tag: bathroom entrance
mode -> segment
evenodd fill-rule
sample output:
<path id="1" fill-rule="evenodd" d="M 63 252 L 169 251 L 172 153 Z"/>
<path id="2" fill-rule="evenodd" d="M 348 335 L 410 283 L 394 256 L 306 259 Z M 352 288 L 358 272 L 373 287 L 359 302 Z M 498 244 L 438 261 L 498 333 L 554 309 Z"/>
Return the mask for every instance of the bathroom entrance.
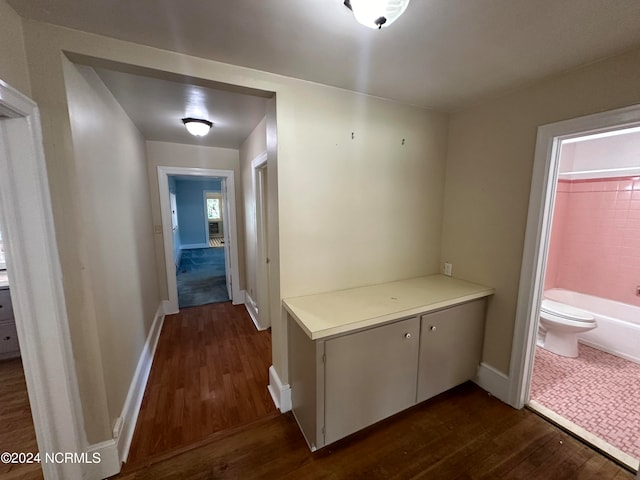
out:
<path id="1" fill-rule="evenodd" d="M 530 207 L 525 256 L 533 254 L 529 272 L 523 262 L 523 274 L 531 275 L 521 288 L 518 315 L 526 316 L 524 356 L 520 364 L 523 368 L 522 403 L 583 439 L 633 470 L 638 470 L 640 451 L 640 342 L 640 246 L 637 240 L 640 229 L 640 126 L 638 121 L 615 123 L 612 117 L 612 126 L 591 125 L 582 118 L 540 128 L 536 156 L 537 177 L 542 183 L 539 187 L 537 227 Z M 535 203 L 536 188 L 534 172 L 531 199 Z M 545 155 L 544 170 L 540 168 L 540 155 Z M 536 227 L 538 238 L 532 240 L 531 230 Z M 628 119 L 631 108 L 619 114 Z M 586 118 L 598 122 L 596 116 Z"/>

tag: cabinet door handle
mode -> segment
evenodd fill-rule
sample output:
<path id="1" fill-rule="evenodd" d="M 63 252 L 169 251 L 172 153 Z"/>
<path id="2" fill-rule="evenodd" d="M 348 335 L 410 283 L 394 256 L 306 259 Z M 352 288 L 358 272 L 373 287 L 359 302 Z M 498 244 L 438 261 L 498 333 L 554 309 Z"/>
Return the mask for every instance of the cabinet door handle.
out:
<path id="1" fill-rule="evenodd" d="M 430 331 L 436 331 L 436 326 L 432 325 L 431 327 L 430 325 Z"/>
<path id="2" fill-rule="evenodd" d="M 404 338 L 406 339 L 410 339 L 411 337 L 411 333 L 405 333 Z"/>

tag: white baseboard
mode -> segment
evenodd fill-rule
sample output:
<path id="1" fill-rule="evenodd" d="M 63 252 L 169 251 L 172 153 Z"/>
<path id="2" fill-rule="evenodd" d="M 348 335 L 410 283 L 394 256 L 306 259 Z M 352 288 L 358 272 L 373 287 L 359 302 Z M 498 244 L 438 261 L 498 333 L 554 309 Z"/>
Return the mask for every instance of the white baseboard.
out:
<path id="1" fill-rule="evenodd" d="M 172 308 L 171 303 L 167 300 L 163 300 L 162 302 L 162 306 L 164 314 L 164 315 L 168 315 L 180 313 L 178 308 Z"/>
<path id="2" fill-rule="evenodd" d="M 268 389 L 274 402 L 274 403 L 282 414 L 291 410 L 291 390 L 288 384 L 283 385 L 273 365 L 269 369 L 269 384 Z"/>
<path id="3" fill-rule="evenodd" d="M 476 384 L 503 402 L 508 404 L 509 394 L 509 380 L 508 376 L 498 370 L 483 362 L 479 366 L 477 375 L 474 381 Z"/>
<path id="4" fill-rule="evenodd" d="M 209 244 L 207 243 L 200 243 L 198 244 L 189 244 L 181 245 L 180 250 L 194 249 L 205 248 L 209 248 Z"/>
<path id="5" fill-rule="evenodd" d="M 100 480 L 111 477 L 119 473 L 121 468 L 116 440 L 112 439 L 107 441 L 96 444 L 89 445 L 86 450 L 86 457 L 87 461 L 83 470 L 83 478 L 90 480 Z"/>
<path id="6" fill-rule="evenodd" d="M 248 292 L 243 291 L 244 295 L 244 303 L 247 310 L 255 326 L 258 331 L 262 331 L 267 329 L 270 327 L 263 327 L 260 323 L 258 319 L 258 315 L 257 306 L 256 302 L 252 299 Z"/>
<path id="7" fill-rule="evenodd" d="M 151 367 L 165 315 L 164 302 L 158 307 L 135 371 L 121 415 L 117 420 L 114 426 L 114 440 L 117 446 L 117 453 L 121 463 L 125 462 L 127 458 L 140 408 L 145 390 Z"/>

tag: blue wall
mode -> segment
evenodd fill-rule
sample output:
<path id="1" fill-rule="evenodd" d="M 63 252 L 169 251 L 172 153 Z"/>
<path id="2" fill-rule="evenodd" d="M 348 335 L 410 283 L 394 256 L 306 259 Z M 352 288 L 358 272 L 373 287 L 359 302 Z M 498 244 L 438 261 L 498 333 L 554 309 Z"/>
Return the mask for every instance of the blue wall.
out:
<path id="1" fill-rule="evenodd" d="M 183 180 L 179 178 L 175 180 L 178 218 L 181 245 L 197 245 L 208 244 L 208 232 L 206 228 L 205 218 L 206 214 L 204 199 L 204 191 L 210 191 L 221 192 L 221 179 Z"/>

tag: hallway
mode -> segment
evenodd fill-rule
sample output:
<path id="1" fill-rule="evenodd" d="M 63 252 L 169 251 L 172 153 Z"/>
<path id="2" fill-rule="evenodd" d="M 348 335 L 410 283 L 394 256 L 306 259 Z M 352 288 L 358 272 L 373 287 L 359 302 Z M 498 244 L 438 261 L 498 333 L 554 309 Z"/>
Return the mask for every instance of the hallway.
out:
<path id="1" fill-rule="evenodd" d="M 271 332 L 256 330 L 243 305 L 233 306 L 230 301 L 186 309 L 165 319 L 138 419 L 128 459 L 123 472 L 154 457 L 186 448 L 203 441 L 213 434 L 277 414 L 276 409 L 267 389 L 269 367 L 271 363 Z"/>

